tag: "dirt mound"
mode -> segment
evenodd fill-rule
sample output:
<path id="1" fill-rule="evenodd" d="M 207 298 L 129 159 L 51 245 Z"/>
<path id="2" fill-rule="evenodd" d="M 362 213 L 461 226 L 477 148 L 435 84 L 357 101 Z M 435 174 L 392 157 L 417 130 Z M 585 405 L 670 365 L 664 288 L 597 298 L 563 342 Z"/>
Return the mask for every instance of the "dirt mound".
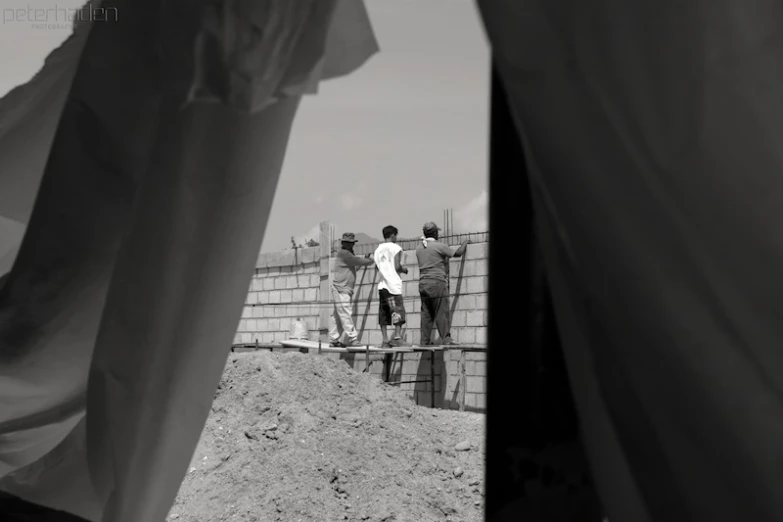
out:
<path id="1" fill-rule="evenodd" d="M 383 383 L 375 376 L 355 372 L 343 362 L 309 354 L 258 352 L 231 356 L 198 448 L 168 520 L 180 522 L 264 521 L 305 522 L 365 521 L 380 522 L 479 521 L 483 519 L 484 415 L 428 409 L 416 406 L 401 390 Z"/>

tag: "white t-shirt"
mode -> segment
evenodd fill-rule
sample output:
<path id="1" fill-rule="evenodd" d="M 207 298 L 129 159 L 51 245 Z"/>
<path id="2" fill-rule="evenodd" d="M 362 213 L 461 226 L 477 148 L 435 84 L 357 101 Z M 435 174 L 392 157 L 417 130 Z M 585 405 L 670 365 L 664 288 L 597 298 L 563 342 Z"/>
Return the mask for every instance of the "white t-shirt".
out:
<path id="1" fill-rule="evenodd" d="M 378 271 L 381 277 L 381 280 L 378 285 L 379 290 L 386 289 L 391 295 L 402 295 L 402 281 L 395 267 L 395 256 L 403 249 L 395 243 L 385 242 L 378 246 L 374 253 L 374 260 Z"/>

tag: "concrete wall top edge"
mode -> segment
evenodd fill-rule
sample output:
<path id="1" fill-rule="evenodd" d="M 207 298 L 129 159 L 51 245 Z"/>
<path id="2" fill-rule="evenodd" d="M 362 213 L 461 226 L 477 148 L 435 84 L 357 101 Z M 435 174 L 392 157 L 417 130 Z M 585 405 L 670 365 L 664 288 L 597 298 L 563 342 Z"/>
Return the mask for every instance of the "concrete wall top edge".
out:
<path id="1" fill-rule="evenodd" d="M 307 247 L 309 248 L 291 249 L 275 252 L 260 254 L 256 264 L 256 268 L 270 268 L 288 266 L 295 266 L 317 262 L 320 257 L 320 247 Z M 464 258 L 471 260 L 488 258 L 488 242 L 470 244 Z M 409 264 L 415 262 L 415 250 L 406 250 L 404 263 Z"/>

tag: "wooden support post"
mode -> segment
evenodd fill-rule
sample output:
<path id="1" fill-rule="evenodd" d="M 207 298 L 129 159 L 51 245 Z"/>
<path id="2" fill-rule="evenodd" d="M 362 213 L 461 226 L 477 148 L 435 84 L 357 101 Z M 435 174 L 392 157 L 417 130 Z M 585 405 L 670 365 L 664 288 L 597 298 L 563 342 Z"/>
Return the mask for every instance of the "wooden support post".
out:
<path id="1" fill-rule="evenodd" d="M 384 381 L 389 383 L 390 378 L 392 359 L 392 354 L 387 352 L 384 356 Z"/>
<path id="2" fill-rule="evenodd" d="M 435 351 L 430 351 L 430 376 L 431 398 L 431 407 L 435 409 L 435 361 L 434 359 Z"/>
<path id="3" fill-rule="evenodd" d="M 467 376 L 466 373 L 466 354 L 465 350 L 460 350 L 460 357 L 459 361 L 460 373 L 460 390 L 459 411 L 465 411 L 466 389 Z"/>
<path id="4" fill-rule="evenodd" d="M 320 223 L 320 282 L 318 299 L 320 303 L 319 310 L 319 354 L 320 352 L 320 342 L 329 342 L 328 331 L 329 330 L 330 318 L 333 312 L 332 307 L 332 294 L 331 290 L 332 284 L 331 256 L 332 242 L 332 228 L 330 222 L 325 221 Z"/>

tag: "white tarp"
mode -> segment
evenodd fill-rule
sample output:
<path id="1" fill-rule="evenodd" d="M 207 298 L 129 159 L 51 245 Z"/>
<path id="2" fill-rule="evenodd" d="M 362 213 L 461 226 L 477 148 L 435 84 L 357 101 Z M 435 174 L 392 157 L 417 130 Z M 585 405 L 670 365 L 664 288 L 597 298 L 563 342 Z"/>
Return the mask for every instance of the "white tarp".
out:
<path id="1" fill-rule="evenodd" d="M 350 73 L 378 50 L 362 0 L 289 0 L 264 3 L 280 11 L 253 8 L 253 1 L 226 1 L 219 17 L 208 0 L 120 0 L 103 2 L 103 8 L 116 8 L 117 18 L 85 24 L 48 61 L 36 78 L 0 102 L 0 218 L 28 227 L 11 272 L 0 283 L 0 488 L 28 500 L 99 522 L 163 521 L 177 492 L 207 416 L 254 268 L 300 95 L 314 92 L 318 80 Z M 251 32 L 240 49 L 227 41 L 240 31 Z M 5 259 L 14 258 L 12 238 L 3 245 Z M 206 96 L 217 103 L 196 102 Z M 254 40 L 260 34 L 276 38 Z"/>
<path id="2" fill-rule="evenodd" d="M 783 519 L 783 306 L 783 147 L 783 3 L 763 0 L 636 1 L 632 0 L 561 1 L 527 0 L 478 0 L 497 63 L 525 141 L 546 258 L 572 381 L 601 495 L 613 521 L 778 522 Z"/>

